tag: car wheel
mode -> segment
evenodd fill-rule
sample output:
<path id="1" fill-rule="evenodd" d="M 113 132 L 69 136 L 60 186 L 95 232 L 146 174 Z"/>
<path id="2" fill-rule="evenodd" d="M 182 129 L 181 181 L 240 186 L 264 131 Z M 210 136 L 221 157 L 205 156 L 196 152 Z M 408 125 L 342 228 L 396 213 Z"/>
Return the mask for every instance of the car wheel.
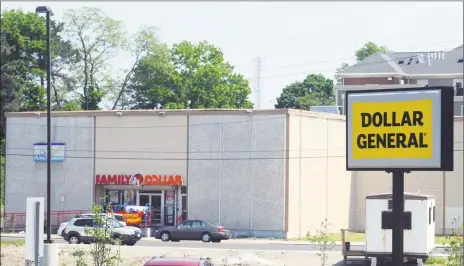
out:
<path id="1" fill-rule="evenodd" d="M 212 240 L 212 242 L 216 243 L 220 243 L 222 241 L 220 240 Z"/>
<path id="2" fill-rule="evenodd" d="M 180 240 L 171 240 L 171 242 L 180 242 Z"/>
<path id="3" fill-rule="evenodd" d="M 69 236 L 68 240 L 69 244 L 80 244 L 80 240 L 79 236 L 75 235 L 70 235 L 72 236 Z"/>
<path id="4" fill-rule="evenodd" d="M 61 234 L 62 237 L 66 236 L 65 235 L 64 229 Z"/>
<path id="5" fill-rule="evenodd" d="M 167 232 L 162 232 L 160 235 L 160 239 L 165 242 L 169 241 L 170 239 L 170 234 Z"/>
<path id="6" fill-rule="evenodd" d="M 137 243 L 135 242 L 127 242 L 126 245 L 129 246 L 133 246 Z"/>
<path id="7" fill-rule="evenodd" d="M 208 233 L 206 232 L 202 234 L 201 239 L 202 241 L 206 243 L 206 242 L 210 242 L 211 240 L 211 235 Z"/>

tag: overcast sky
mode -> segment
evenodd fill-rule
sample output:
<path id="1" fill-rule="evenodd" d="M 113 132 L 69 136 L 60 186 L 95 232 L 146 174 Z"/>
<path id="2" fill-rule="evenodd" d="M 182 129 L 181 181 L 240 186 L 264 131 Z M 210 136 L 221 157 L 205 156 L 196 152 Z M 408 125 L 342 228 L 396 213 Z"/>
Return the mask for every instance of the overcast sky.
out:
<path id="1" fill-rule="evenodd" d="M 261 81 L 261 108 L 272 108 L 283 87 L 294 81 L 303 79 L 308 73 L 323 74 L 332 79 L 337 67 L 344 62 L 355 63 L 354 51 L 366 42 L 371 41 L 397 51 L 424 51 L 450 49 L 463 43 L 463 2 L 457 2 L 329 2 L 322 3 L 312 2 L 232 2 L 228 3 L 196 2 L 185 3 L 179 2 L 66 2 L 1 2 L 1 8 L 17 9 L 21 8 L 25 11 L 34 11 L 37 5 L 49 5 L 55 14 L 54 19 L 62 20 L 64 11 L 71 8 L 75 9 L 85 6 L 90 6 L 99 8 L 112 18 L 123 21 L 127 30 L 134 33 L 140 25 L 153 25 L 160 28 L 160 38 L 169 44 L 185 40 L 195 42 L 206 40 L 222 49 L 228 62 L 236 66 L 236 70 L 247 77 L 255 89 L 257 72 L 253 58 L 260 57 L 262 62 Z M 112 62 L 115 68 L 130 66 L 131 58 L 122 55 Z"/>

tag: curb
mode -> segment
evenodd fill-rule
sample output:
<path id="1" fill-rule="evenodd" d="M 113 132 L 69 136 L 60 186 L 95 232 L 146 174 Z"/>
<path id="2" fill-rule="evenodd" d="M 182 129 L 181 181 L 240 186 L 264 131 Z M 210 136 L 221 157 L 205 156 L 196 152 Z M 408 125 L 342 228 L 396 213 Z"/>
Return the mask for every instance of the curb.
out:
<path id="1" fill-rule="evenodd" d="M 257 239 L 256 240 L 252 239 L 248 240 L 244 239 L 229 239 L 230 243 L 241 244 L 271 244 L 294 245 L 317 245 L 317 243 L 313 243 L 308 241 L 291 241 L 271 240 L 265 241 Z M 26 235 L 24 234 L 1 234 L 0 236 L 3 237 L 25 239 Z M 365 242 L 351 242 L 350 246 L 365 246 Z M 158 241 L 160 240 L 153 237 L 146 238 L 145 237 L 140 240 L 149 241 Z M 55 234 L 51 234 L 51 239 L 61 239 L 63 238 Z M 435 248 L 444 248 L 448 245 L 435 245 Z M 337 241 L 335 244 L 337 246 L 342 246 L 342 243 Z"/>

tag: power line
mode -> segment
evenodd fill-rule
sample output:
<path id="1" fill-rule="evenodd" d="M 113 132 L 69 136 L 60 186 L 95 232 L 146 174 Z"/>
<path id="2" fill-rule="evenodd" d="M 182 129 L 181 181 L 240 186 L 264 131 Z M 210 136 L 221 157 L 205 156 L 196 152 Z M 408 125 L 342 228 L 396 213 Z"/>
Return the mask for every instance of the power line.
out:
<path id="1" fill-rule="evenodd" d="M 298 64 L 282 65 L 279 66 L 262 68 L 264 71 L 272 69 L 281 69 L 299 67 L 312 65 L 319 64 L 329 63 L 339 61 L 343 61 L 352 59 L 356 56 L 349 56 L 351 57 L 346 57 L 334 59 L 319 61 L 310 62 Z M 453 40 L 445 41 L 434 43 L 428 44 L 424 47 L 428 47 L 440 44 L 450 43 L 458 41 L 462 41 L 462 39 L 455 39 Z M 421 53 L 425 53 L 423 52 L 418 52 Z"/>
<path id="2" fill-rule="evenodd" d="M 111 157 L 89 156 L 66 156 L 66 158 L 77 159 L 91 159 L 114 160 L 137 160 L 160 161 L 226 161 L 249 160 L 274 160 L 297 159 L 303 159 L 326 158 L 345 158 L 345 155 L 336 155 L 338 156 L 330 155 L 324 156 L 300 156 L 278 157 L 246 157 L 224 158 L 225 157 L 217 158 L 158 158 L 136 157 Z M 10 153 L 6 153 L 7 156 L 28 157 L 34 157 L 34 154 L 24 154 Z M 454 150 L 455 151 L 463 151 L 462 149 Z"/>
<path id="3" fill-rule="evenodd" d="M 404 56 L 406 57 L 401 57 L 389 60 L 384 60 L 366 63 L 358 63 L 357 66 L 362 66 L 380 64 L 388 62 L 391 62 L 404 59 L 408 59 L 412 57 L 410 56 Z M 264 76 L 260 76 L 261 81 L 263 79 L 275 78 L 292 76 L 299 75 L 307 75 L 308 71 L 304 72 L 299 72 L 284 74 L 274 75 Z M 190 85 L 195 86 L 211 86 L 218 85 L 222 84 L 222 80 L 217 82 L 196 82 L 190 83 Z M 175 84 L 171 82 L 169 83 L 152 83 L 152 85 L 165 86 L 171 86 L 175 85 Z M 313 73 L 322 72 L 333 70 L 333 68 L 327 68 L 325 69 L 314 70 L 310 71 Z M 450 51 L 456 48 L 457 47 L 442 50 L 443 52 Z M 252 77 L 248 77 L 247 80 L 251 80 L 254 78 Z M 311 62 L 307 65 L 318 63 L 316 62 Z"/>
<path id="4" fill-rule="evenodd" d="M 259 57 L 255 58 L 257 75 L 257 84 L 255 89 L 257 93 L 257 109 L 260 109 L 261 99 L 261 83 L 260 85 L 261 77 L 261 59 L 262 58 Z"/>
<path id="5" fill-rule="evenodd" d="M 393 62 L 405 59 L 410 59 L 411 57 L 409 54 L 408 56 L 400 57 L 394 59 L 388 60 L 384 60 L 371 62 L 361 63 L 357 63 L 356 66 L 363 66 L 380 64 L 388 62 Z M 297 73 L 293 73 L 277 75 L 264 76 L 260 78 L 274 78 L 291 76 L 308 74 L 308 72 L 301 72 Z M 327 69 L 312 70 L 311 73 L 318 73 L 328 71 L 333 69 L 331 68 L 325 68 Z M 452 50 L 456 48 L 451 48 L 446 50 L 442 52 L 447 52 Z"/>
<path id="6" fill-rule="evenodd" d="M 238 150 L 226 151 L 222 150 L 212 151 L 169 151 L 164 151 L 142 150 L 99 150 L 77 149 L 66 149 L 66 152 L 70 151 L 75 152 L 86 152 L 91 153 L 95 152 L 102 153 L 128 153 L 151 154 L 197 154 L 220 153 L 263 153 L 286 152 L 297 152 L 322 151 L 326 151 L 326 149 L 310 149 L 306 150 L 296 149 L 292 150 L 288 149 L 270 150 Z M 7 150 L 17 150 L 34 151 L 33 148 L 8 147 Z M 336 150 L 345 151 L 345 148 L 335 149 L 330 151 Z"/>
<path id="7" fill-rule="evenodd" d="M 223 161 L 246 160 L 275 160 L 296 159 L 300 159 L 323 158 L 341 158 L 346 156 L 344 154 L 339 156 L 311 156 L 299 157 L 301 156 L 293 157 L 247 157 L 225 158 L 166 158 L 157 158 L 135 157 L 115 157 L 81 156 L 66 156 L 66 158 L 79 159 L 91 159 L 114 160 L 138 160 L 161 161 Z M 34 155 L 28 154 L 24 154 L 8 153 L 5 155 L 9 156 L 30 157 L 34 157 Z"/>
<path id="8" fill-rule="evenodd" d="M 65 128 L 87 128 L 85 129 L 92 128 L 90 129 L 97 128 L 108 128 L 123 129 L 128 128 L 126 129 L 143 128 L 186 128 L 193 127 L 210 126 L 225 125 L 230 124 L 255 123 L 262 121 L 281 119 L 286 119 L 282 116 L 277 116 L 275 117 L 270 117 L 266 118 L 258 119 L 253 118 L 253 120 L 247 121 L 234 121 L 224 122 L 204 123 L 188 125 L 165 125 L 143 126 L 124 126 L 126 127 L 118 126 L 79 126 L 57 125 L 53 124 L 52 127 Z M 24 125 L 34 127 L 46 127 L 46 124 L 34 124 L 28 123 L 12 122 L 8 122 L 8 125 Z"/>

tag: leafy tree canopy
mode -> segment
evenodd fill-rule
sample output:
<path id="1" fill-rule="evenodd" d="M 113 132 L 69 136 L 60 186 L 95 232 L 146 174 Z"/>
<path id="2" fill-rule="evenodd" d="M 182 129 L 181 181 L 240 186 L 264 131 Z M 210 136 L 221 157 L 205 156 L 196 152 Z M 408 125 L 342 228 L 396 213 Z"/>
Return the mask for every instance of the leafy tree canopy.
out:
<path id="1" fill-rule="evenodd" d="M 389 49 L 385 46 L 379 46 L 376 44 L 372 42 L 368 42 L 364 44 L 364 46 L 357 50 L 356 50 L 355 54 L 357 61 L 361 61 L 366 58 L 376 53 L 388 53 L 389 51 Z"/>
<path id="2" fill-rule="evenodd" d="M 168 109 L 219 108 L 252 108 L 252 103 L 248 100 L 248 96 L 251 92 L 248 82 L 241 74 L 237 74 L 229 63 L 225 62 L 222 51 L 218 48 L 204 41 L 196 44 L 185 41 L 175 44 L 168 52 L 162 49 L 143 58 L 135 71 L 129 87 L 133 102 L 133 108 L 157 108 L 161 106 Z"/>
<path id="3" fill-rule="evenodd" d="M 333 81 L 324 77 L 323 75 L 309 74 L 304 80 L 291 83 L 283 89 L 281 95 L 277 99 L 277 103 L 274 108 L 291 108 L 309 110 L 311 106 L 332 105 L 334 104 Z"/>

